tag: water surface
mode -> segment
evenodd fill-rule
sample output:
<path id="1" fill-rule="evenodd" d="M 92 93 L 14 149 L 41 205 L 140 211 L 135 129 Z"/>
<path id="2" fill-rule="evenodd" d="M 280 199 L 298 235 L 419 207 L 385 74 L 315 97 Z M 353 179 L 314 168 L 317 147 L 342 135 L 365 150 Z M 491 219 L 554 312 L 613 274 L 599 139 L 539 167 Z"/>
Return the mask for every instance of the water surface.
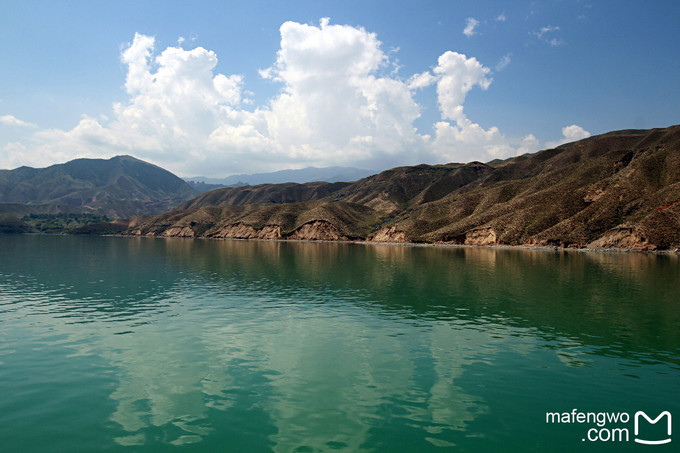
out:
<path id="1" fill-rule="evenodd" d="M 0 443 L 3 451 L 206 451 L 280 452 L 343 451 L 672 451 L 680 442 L 680 434 L 667 446 L 648 447 L 633 442 L 632 419 L 629 442 L 583 442 L 592 424 L 546 424 L 546 412 L 645 412 L 654 417 L 666 410 L 680 420 L 680 267 L 677 256 L 458 248 L 411 247 L 330 243 L 301 243 L 50 236 L 0 236 Z M 650 437 L 665 435 L 660 424 L 646 428 Z"/>

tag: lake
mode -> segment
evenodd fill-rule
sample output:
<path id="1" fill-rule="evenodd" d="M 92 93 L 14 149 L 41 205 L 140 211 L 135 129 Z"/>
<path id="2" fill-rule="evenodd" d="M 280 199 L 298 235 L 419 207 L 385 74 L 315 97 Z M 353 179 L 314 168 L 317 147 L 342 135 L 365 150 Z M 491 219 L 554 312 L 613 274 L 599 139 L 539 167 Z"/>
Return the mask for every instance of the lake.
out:
<path id="1" fill-rule="evenodd" d="M 188 451 L 299 452 L 336 451 L 415 452 L 673 451 L 680 443 L 680 266 L 677 255 L 322 243 L 62 236 L 0 236 L 0 450 L 10 452 Z M 638 441 L 673 441 L 653 448 Z"/>

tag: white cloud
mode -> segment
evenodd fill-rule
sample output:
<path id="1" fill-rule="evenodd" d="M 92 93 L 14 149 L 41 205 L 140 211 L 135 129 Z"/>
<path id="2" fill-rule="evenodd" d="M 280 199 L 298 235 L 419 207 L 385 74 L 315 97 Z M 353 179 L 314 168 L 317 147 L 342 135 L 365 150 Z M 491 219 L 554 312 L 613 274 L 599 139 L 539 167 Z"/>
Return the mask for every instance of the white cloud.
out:
<path id="1" fill-rule="evenodd" d="M 199 160 L 206 140 L 214 130 L 237 115 L 236 108 L 240 105 L 243 78 L 239 75 L 212 74 L 217 62 L 217 55 L 201 47 L 190 50 L 186 50 L 176 47 L 169 47 L 153 59 L 154 39 L 147 36 L 136 34 L 134 41 L 122 54 L 121 60 L 129 65 L 125 89 L 130 96 L 129 102 L 114 104 L 115 119 L 108 128 L 121 140 L 122 146 L 157 159 L 161 156 L 170 161 L 182 161 L 187 155 Z"/>
<path id="2" fill-rule="evenodd" d="M 420 114 L 420 107 L 413 99 L 409 85 L 394 77 L 380 75 L 380 70 L 389 68 L 389 60 L 376 36 L 362 28 L 330 24 L 328 19 L 323 19 L 319 27 L 291 22 L 281 25 L 281 46 L 274 66 L 260 72 L 262 76 L 283 83 L 282 93 L 271 101 L 267 109 L 260 111 L 266 127 L 266 135 L 281 156 L 292 158 L 311 160 L 321 165 L 348 159 L 369 164 L 383 158 L 406 151 L 420 140 L 412 123 Z"/>
<path id="3" fill-rule="evenodd" d="M 38 126 L 35 124 L 21 120 L 11 115 L 8 114 L 0 116 L 0 124 L 13 127 L 27 127 L 34 128 Z"/>
<path id="4" fill-rule="evenodd" d="M 401 79 L 393 72 L 395 50 L 384 52 L 377 36 L 361 27 L 331 24 L 325 17 L 318 26 L 287 21 L 280 27 L 281 43 L 272 66 L 261 70 L 259 75 L 281 85 L 278 94 L 262 105 L 251 106 L 243 75 L 215 73 L 218 60 L 216 53 L 201 47 L 188 50 L 171 46 L 158 52 L 154 37 L 139 34 L 121 51 L 120 59 L 127 67 L 125 86 L 127 100 L 113 104 L 112 115 L 85 116 L 70 130 L 38 130 L 28 138 L 5 145 L 0 152 L 0 166 L 29 164 L 43 166 L 80 157 L 109 157 L 119 154 L 131 154 L 162 166 L 178 174 L 216 176 L 311 166 L 348 165 L 381 170 L 390 166 L 453 161 L 486 160 L 515 155 L 518 151 L 538 148 L 536 137 L 528 136 L 523 140 L 506 138 L 496 127 L 485 128 L 467 118 L 463 108 L 467 94 L 476 87 L 486 91 L 492 82 L 491 71 L 475 58 L 451 51 L 442 54 L 433 69 Z M 414 98 L 416 91 L 435 86 L 441 119 L 433 126 L 433 136 L 418 131 L 414 125 L 422 109 Z M 4 124 L 29 124 L 5 114 L 0 120 Z M 563 130 L 564 136 L 577 134 L 576 125 Z M 231 65 L 227 58 L 220 63 L 225 69 Z"/>
<path id="5" fill-rule="evenodd" d="M 135 33 L 133 42 L 121 55 L 121 62 L 128 64 L 128 72 L 126 78 L 126 91 L 130 94 L 134 94 L 142 91 L 153 83 L 153 75 L 150 73 L 149 60 L 154 49 L 155 38 Z"/>
<path id="6" fill-rule="evenodd" d="M 416 89 L 421 89 L 432 85 L 437 81 L 437 77 L 434 76 L 428 71 L 420 74 L 416 74 L 409 78 L 408 83 L 409 88 L 413 90 Z"/>
<path id="7" fill-rule="evenodd" d="M 591 133 L 585 130 L 581 127 L 577 125 L 573 125 L 562 128 L 562 132 L 565 138 L 570 141 L 575 141 L 590 137 Z"/>
<path id="8" fill-rule="evenodd" d="M 466 95 L 474 86 L 478 86 L 484 90 L 488 89 L 492 79 L 485 77 L 490 73 L 490 69 L 485 67 L 473 57 L 467 59 L 466 55 L 451 51 L 447 51 L 438 58 L 438 65 L 433 72 L 438 76 L 437 89 L 439 106 L 444 119 L 458 120 L 462 118 L 463 106 Z"/>
<path id="9" fill-rule="evenodd" d="M 477 34 L 475 28 L 479 25 L 479 21 L 471 17 L 466 19 L 466 24 L 462 34 L 466 35 L 467 37 L 471 37 Z"/>
<path id="10" fill-rule="evenodd" d="M 562 129 L 563 138 L 557 141 L 549 141 L 544 144 L 547 149 L 551 149 L 566 143 L 577 141 L 591 136 L 592 134 L 576 124 L 564 127 Z"/>
<path id="11" fill-rule="evenodd" d="M 558 31 L 560 30 L 560 27 L 556 26 L 549 26 L 551 25 L 543 27 L 541 29 L 535 32 L 534 31 L 534 35 L 538 37 L 540 39 L 542 39 L 545 35 L 547 33 Z"/>
<path id="12" fill-rule="evenodd" d="M 507 21 L 507 17 L 506 17 L 505 13 L 501 13 L 501 14 L 497 16 L 495 20 L 498 22 L 503 22 Z"/>
<path id="13" fill-rule="evenodd" d="M 548 26 L 543 27 L 537 31 L 530 33 L 541 41 L 546 43 L 553 47 L 557 47 L 565 43 L 561 38 L 553 37 L 556 32 L 560 31 L 560 27 L 548 25 Z"/>
<path id="14" fill-rule="evenodd" d="M 433 153 L 440 161 L 451 162 L 467 162 L 475 160 L 485 162 L 497 158 L 507 157 L 515 153 L 505 136 L 495 127 L 486 129 L 464 117 L 454 123 L 443 121 L 435 123 L 436 137 L 433 143 Z"/>
<path id="15" fill-rule="evenodd" d="M 495 67 L 496 71 L 501 71 L 507 67 L 510 63 L 512 54 L 510 53 L 505 55 L 497 62 L 497 63 Z"/>
<path id="16" fill-rule="evenodd" d="M 490 69 L 482 65 L 477 59 L 455 52 L 447 51 L 439 57 L 438 64 L 433 71 L 437 79 L 437 92 L 442 121 L 435 123 L 435 134 L 430 151 L 433 160 L 440 162 L 465 162 L 473 160 L 485 161 L 514 154 L 513 149 L 507 140 L 495 126 L 487 130 L 467 118 L 464 113 L 463 106 L 467 93 L 476 86 L 484 90 L 488 89 L 492 81 L 488 76 Z"/>
<path id="17" fill-rule="evenodd" d="M 389 60 L 376 36 L 362 28 L 331 24 L 324 18 L 318 26 L 288 22 L 281 25 L 281 47 L 272 67 L 260 71 L 261 75 L 282 84 L 281 93 L 265 104 L 250 111 L 243 108 L 243 76 L 214 74 L 218 56 L 200 46 L 191 50 L 169 47 L 156 55 L 154 37 L 136 34 L 133 41 L 121 54 L 121 59 L 128 67 L 125 87 L 129 100 L 113 105 L 114 118 L 107 124 L 86 117 L 71 131 L 49 130 L 35 135 L 33 146 L 48 161 L 62 161 L 85 154 L 107 156 L 125 152 L 152 161 L 181 174 L 225 174 L 347 162 L 372 168 L 403 162 L 416 163 L 418 152 L 425 144 L 426 137 L 418 135 L 413 123 L 421 112 L 407 83 L 393 76 L 380 75 L 383 69 L 389 69 Z"/>
<path id="18" fill-rule="evenodd" d="M 523 138 L 517 150 L 516 154 L 520 155 L 528 153 L 534 153 L 540 149 L 540 142 L 533 134 L 529 134 Z"/>

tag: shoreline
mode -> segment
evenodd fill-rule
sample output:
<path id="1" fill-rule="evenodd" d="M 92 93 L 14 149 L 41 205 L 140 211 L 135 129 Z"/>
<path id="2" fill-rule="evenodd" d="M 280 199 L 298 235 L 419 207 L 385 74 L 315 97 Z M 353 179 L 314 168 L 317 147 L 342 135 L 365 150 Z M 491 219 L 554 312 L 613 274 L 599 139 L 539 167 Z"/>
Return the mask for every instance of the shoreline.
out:
<path id="1" fill-rule="evenodd" d="M 59 233 L 55 234 L 43 233 L 18 233 L 18 235 L 33 236 L 70 236 L 135 238 L 158 239 L 179 239 L 229 241 L 247 241 L 293 243 L 333 243 L 356 244 L 372 246 L 380 245 L 411 247 L 456 248 L 469 249 L 525 250 L 530 251 L 561 252 L 582 252 L 625 254 L 633 253 L 640 254 L 646 254 L 680 256 L 680 249 L 648 250 L 643 250 L 616 248 L 568 247 L 551 246 L 496 244 L 490 245 L 461 244 L 447 243 L 403 242 L 390 242 L 359 240 L 286 239 L 238 238 L 193 237 L 177 236 L 134 235 L 124 234 L 79 234 Z M 5 236 L 11 236 L 15 234 L 6 234 Z"/>
<path id="2" fill-rule="evenodd" d="M 325 240 L 303 239 L 272 239 L 250 238 L 225 238 L 203 237 L 161 236 L 131 235 L 118 234 L 114 235 L 97 235 L 101 237 L 152 238 L 161 239 L 181 239 L 227 241 L 247 241 L 293 243 L 338 243 L 368 245 L 382 245 L 408 247 L 458 248 L 512 250 L 542 251 L 551 252 L 586 252 L 603 253 L 626 254 L 630 253 L 663 255 L 680 256 L 680 249 L 652 250 L 642 250 L 615 248 L 569 247 L 501 244 L 489 245 L 456 244 L 450 243 L 428 243 L 406 242 L 385 242 L 361 240 Z"/>

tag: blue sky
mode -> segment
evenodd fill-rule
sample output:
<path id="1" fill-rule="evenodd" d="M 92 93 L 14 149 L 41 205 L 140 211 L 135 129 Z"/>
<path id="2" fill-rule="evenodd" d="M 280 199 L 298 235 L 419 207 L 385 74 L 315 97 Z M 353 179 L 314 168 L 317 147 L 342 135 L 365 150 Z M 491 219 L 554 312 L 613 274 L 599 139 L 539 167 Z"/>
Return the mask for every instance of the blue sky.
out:
<path id="1" fill-rule="evenodd" d="M 680 123 L 680 2 L 546 0 L 542 1 L 361 1 L 272 2 L 75 1 L 1 2 L 0 13 L 0 168 L 41 167 L 79 157 L 108 157 L 128 153 L 183 175 L 221 176 L 310 166 L 349 165 L 375 170 L 401 165 L 504 158 L 615 129 L 663 127 Z"/>

